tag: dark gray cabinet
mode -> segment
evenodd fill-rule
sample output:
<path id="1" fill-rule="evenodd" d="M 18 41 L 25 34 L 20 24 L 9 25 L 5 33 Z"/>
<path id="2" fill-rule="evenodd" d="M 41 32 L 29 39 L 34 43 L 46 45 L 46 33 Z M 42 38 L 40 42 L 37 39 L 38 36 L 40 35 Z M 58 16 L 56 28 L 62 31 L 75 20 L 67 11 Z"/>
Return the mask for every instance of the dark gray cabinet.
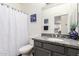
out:
<path id="1" fill-rule="evenodd" d="M 73 48 L 74 47 L 69 47 L 65 45 L 65 46 L 55 44 L 47 43 L 46 41 L 34 40 L 34 51 L 33 49 L 34 53 L 34 56 L 79 56 L 79 49 Z"/>
<path id="2" fill-rule="evenodd" d="M 76 49 L 68 48 L 67 51 L 67 55 L 70 56 L 76 56 L 77 54 L 77 50 Z"/>
<path id="3" fill-rule="evenodd" d="M 50 56 L 51 52 L 45 49 L 40 48 L 36 47 L 35 46 L 35 50 L 36 50 L 34 55 L 37 56 Z"/>
<path id="4" fill-rule="evenodd" d="M 77 50 L 77 56 L 79 56 L 79 50 Z"/>
<path id="5" fill-rule="evenodd" d="M 52 51 L 52 56 L 64 56 L 64 55 L 59 53 L 53 52 Z"/>
<path id="6" fill-rule="evenodd" d="M 38 41 L 34 41 L 34 46 L 41 47 L 42 47 L 42 43 Z"/>
<path id="7" fill-rule="evenodd" d="M 59 46 L 50 44 L 43 43 L 43 48 L 56 52 L 64 54 L 64 47 Z"/>

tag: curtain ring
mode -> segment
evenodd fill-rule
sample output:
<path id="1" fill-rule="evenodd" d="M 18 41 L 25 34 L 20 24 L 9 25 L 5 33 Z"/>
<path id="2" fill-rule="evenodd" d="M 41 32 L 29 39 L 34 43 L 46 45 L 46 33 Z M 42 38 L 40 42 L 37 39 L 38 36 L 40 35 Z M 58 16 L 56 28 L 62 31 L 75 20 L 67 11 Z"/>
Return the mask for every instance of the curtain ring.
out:
<path id="1" fill-rule="evenodd" d="M 1 3 L 2 6 L 5 4 Z"/>
<path id="2" fill-rule="evenodd" d="M 8 4 L 7 7 L 8 8 L 9 8 Z"/>

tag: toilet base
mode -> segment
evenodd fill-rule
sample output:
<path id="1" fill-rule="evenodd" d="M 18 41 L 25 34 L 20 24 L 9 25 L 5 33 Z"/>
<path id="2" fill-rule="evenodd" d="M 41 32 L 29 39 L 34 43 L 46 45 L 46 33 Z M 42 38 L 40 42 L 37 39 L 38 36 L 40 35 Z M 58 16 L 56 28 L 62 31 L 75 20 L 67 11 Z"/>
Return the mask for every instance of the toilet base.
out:
<path id="1" fill-rule="evenodd" d="M 19 56 L 33 56 L 32 50 L 27 54 L 28 53 L 22 54 L 17 55 Z"/>
<path id="2" fill-rule="evenodd" d="M 31 54 L 20 54 L 17 56 L 33 56 L 32 52 Z"/>
<path id="3" fill-rule="evenodd" d="M 20 56 L 22 56 L 22 54 L 17 55 Z"/>

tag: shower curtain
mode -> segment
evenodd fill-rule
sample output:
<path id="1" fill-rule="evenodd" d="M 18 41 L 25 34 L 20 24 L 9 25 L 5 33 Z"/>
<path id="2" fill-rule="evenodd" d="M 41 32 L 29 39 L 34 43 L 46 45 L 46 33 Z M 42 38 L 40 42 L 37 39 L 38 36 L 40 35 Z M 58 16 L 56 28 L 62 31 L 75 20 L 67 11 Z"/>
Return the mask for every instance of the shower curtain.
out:
<path id="1" fill-rule="evenodd" d="M 8 56 L 6 55 L 10 56 L 14 56 L 19 54 L 18 51 L 19 48 L 23 46 L 28 44 L 28 35 L 27 31 L 28 33 L 27 28 L 27 14 L 24 13 L 14 9 L 8 6 L 4 5 L 1 5 L 0 3 L 0 56 Z"/>

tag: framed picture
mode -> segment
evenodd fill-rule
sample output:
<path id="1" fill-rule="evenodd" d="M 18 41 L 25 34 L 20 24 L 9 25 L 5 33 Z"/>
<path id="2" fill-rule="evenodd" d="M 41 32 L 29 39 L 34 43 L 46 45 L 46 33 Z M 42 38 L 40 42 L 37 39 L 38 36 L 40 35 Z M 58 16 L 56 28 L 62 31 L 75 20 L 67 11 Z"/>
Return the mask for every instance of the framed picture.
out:
<path id="1" fill-rule="evenodd" d="M 36 22 L 36 14 L 32 14 L 30 17 L 30 22 Z"/>
<path id="2" fill-rule="evenodd" d="M 48 24 L 48 19 L 44 19 L 44 24 Z"/>
<path id="3" fill-rule="evenodd" d="M 44 26 L 44 30 L 48 30 L 48 26 Z"/>

